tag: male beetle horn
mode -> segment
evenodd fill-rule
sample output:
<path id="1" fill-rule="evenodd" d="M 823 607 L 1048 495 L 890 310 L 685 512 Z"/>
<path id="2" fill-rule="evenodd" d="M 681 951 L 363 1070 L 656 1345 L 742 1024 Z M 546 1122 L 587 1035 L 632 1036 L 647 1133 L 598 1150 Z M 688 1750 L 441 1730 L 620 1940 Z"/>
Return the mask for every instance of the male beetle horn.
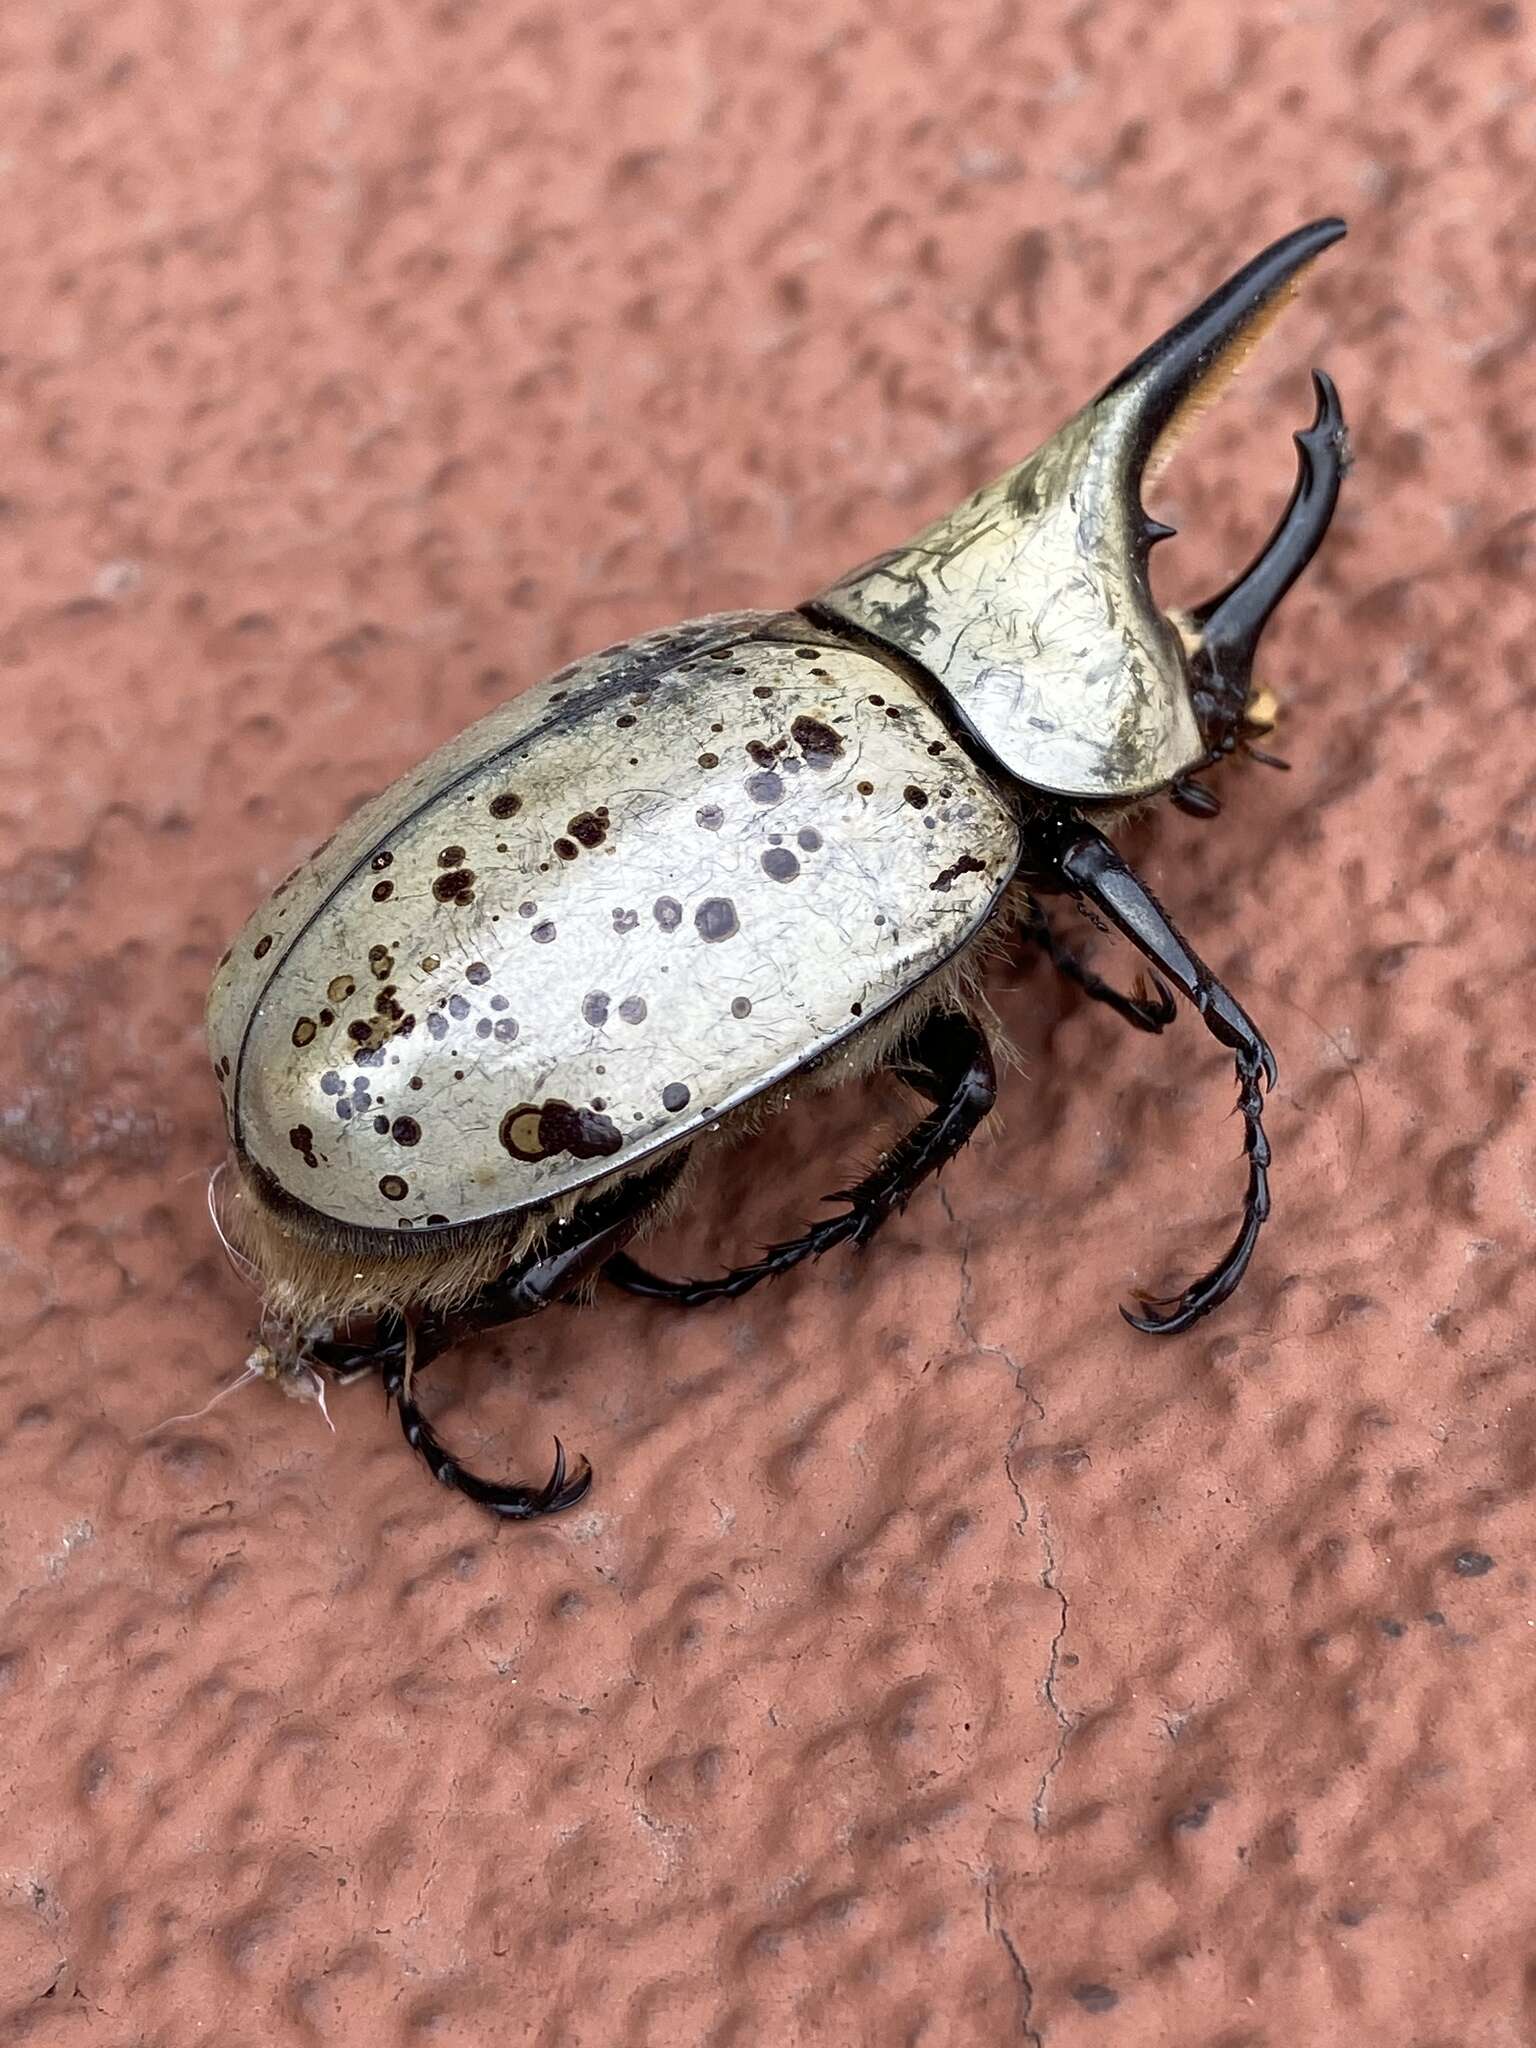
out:
<path id="1" fill-rule="evenodd" d="M 1148 550 L 1166 532 L 1143 510 L 1141 484 L 1264 333 L 1305 267 L 1345 231 L 1330 218 L 1297 230 L 1258 255 L 1146 350 L 1033 454 L 907 542 L 839 579 L 811 601 L 812 616 L 860 632 L 923 667 L 942 691 L 951 717 L 1017 780 L 1044 793 L 1091 800 L 1132 800 L 1166 787 L 1206 761 L 1211 751 L 1208 705 L 1186 631 L 1156 604 L 1148 577 Z M 1321 535 L 1315 518 L 1325 492 L 1315 488 L 1275 553 L 1206 615 L 1212 653 L 1223 647 L 1221 691 L 1244 634 L 1249 649 L 1289 561 Z"/>

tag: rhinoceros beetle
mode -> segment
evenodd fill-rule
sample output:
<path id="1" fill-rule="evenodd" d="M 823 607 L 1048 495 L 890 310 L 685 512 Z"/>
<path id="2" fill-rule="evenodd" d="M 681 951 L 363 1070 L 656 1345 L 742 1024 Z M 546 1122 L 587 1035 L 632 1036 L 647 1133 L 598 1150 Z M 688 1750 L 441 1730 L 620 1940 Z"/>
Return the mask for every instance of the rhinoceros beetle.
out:
<path id="1" fill-rule="evenodd" d="M 970 1138 L 995 1101 L 994 1059 L 971 996 L 983 947 L 1007 923 L 1139 1030 L 1161 1032 L 1180 992 L 1234 1059 L 1248 1171 L 1240 1228 L 1218 1261 L 1179 1295 L 1122 1312 L 1143 1332 L 1184 1331 L 1232 1294 L 1271 1209 L 1264 1099 L 1276 1069 L 1262 1034 L 1110 843 L 1113 826 L 1160 792 L 1202 816 L 1217 806 L 1201 775 L 1265 730 L 1252 662 L 1261 630 L 1326 533 L 1345 464 L 1345 430 L 1334 385 L 1320 372 L 1288 509 L 1254 562 L 1209 603 L 1170 615 L 1150 595 L 1149 550 L 1169 532 L 1144 512 L 1141 484 L 1285 301 L 1302 270 L 1345 231 L 1329 219 L 1291 233 L 1241 268 L 1026 460 L 911 539 L 781 613 L 723 613 L 644 635 L 574 663 L 486 716 L 361 810 L 253 916 L 219 967 L 207 1021 L 234 1157 L 221 1212 L 295 1361 L 379 1370 L 410 1441 L 440 1480 L 506 1518 L 568 1509 L 591 1483 L 585 1460 L 533 1487 L 479 1478 L 444 1449 L 418 1408 L 412 1376 L 451 1343 L 578 1294 L 597 1280 L 682 1308 L 731 1298 L 841 1244 L 860 1245 Z M 678 1205 L 696 1160 L 798 1088 L 825 1088 L 877 1068 L 893 1070 L 931 1106 L 822 1221 L 719 1278 L 674 1281 L 645 1269 L 627 1247 Z M 1094 975 L 1050 931 L 1045 902 L 1071 898 L 1128 938 L 1154 969 L 1152 987 L 1127 996 Z"/>

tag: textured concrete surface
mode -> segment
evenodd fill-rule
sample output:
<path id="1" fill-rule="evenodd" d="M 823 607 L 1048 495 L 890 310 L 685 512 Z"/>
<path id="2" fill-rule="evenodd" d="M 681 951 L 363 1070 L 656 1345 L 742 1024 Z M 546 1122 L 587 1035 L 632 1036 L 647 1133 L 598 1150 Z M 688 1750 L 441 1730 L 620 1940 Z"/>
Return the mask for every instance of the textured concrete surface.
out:
<path id="1" fill-rule="evenodd" d="M 0 2028 L 24 2042 L 762 2044 L 1503 2048 L 1536 2034 L 1530 1014 L 1533 769 L 1533 30 L 1521 6 L 905 5 L 376 6 L 13 3 L 0 14 L 3 464 L 0 807 L 0 1685 Z M 691 1322 L 616 1300 L 445 1362 L 429 1389 L 446 1433 L 488 1467 L 542 1473 L 554 1425 L 599 1468 L 590 1508 L 548 1529 L 497 1529 L 429 1486 L 367 1386 L 318 1411 L 259 1388 L 153 1436 L 230 1381 L 247 1349 L 252 1306 L 210 1240 L 203 1183 L 221 1141 L 199 1010 L 227 933 L 350 805 L 492 702 L 589 646 L 699 608 L 782 602 L 905 532 L 1028 446 L 1207 284 L 1278 230 L 1338 208 L 1354 234 L 1161 487 L 1167 585 L 1195 594 L 1239 560 L 1283 500 L 1311 360 L 1334 368 L 1360 455 L 1333 545 L 1269 645 L 1291 775 L 1234 770 L 1218 825 L 1158 814 L 1135 837 L 1148 873 L 1275 1036 L 1278 1215 L 1245 1289 L 1218 1321 L 1162 1346 L 1122 1327 L 1115 1301 L 1207 1253 L 1240 1186 L 1227 1065 L 1189 1026 L 1153 1045 L 1023 967 L 992 992 L 1022 1055 L 996 1127 L 873 1249 Z M 875 1095 L 805 1117 L 723 1172 L 675 1250 L 700 1265 L 780 1229 L 869 1146 Z"/>

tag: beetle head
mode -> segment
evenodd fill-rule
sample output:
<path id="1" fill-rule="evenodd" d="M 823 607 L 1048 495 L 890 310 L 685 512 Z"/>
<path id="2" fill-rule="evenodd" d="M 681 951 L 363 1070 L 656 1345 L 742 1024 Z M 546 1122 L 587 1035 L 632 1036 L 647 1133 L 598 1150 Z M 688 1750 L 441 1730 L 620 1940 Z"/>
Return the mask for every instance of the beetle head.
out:
<path id="1" fill-rule="evenodd" d="M 1318 375 L 1319 416 L 1300 443 L 1301 476 L 1282 524 L 1255 562 L 1221 595 L 1177 620 L 1156 606 L 1147 574 L 1150 548 L 1170 532 L 1145 513 L 1140 488 L 1281 312 L 1304 268 L 1345 231 L 1331 218 L 1297 230 L 1257 256 L 1127 367 L 1103 392 L 1030 457 L 900 548 L 877 558 L 820 593 L 814 605 L 916 661 L 941 687 L 960 722 L 1018 779 L 1040 790 L 1083 799 L 1128 799 L 1150 794 L 1232 747 L 1248 714 L 1253 650 L 1262 626 L 1321 540 L 1336 497 L 1344 433 L 1331 383 Z"/>

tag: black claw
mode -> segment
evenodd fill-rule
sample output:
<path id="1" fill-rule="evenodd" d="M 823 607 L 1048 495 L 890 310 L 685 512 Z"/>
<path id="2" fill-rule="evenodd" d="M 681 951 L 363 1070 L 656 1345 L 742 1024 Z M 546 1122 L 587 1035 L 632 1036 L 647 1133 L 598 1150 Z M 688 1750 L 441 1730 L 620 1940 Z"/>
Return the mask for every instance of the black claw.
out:
<path id="1" fill-rule="evenodd" d="M 1188 775 L 1175 779 L 1170 791 L 1171 799 L 1176 807 L 1188 815 L 1203 820 L 1212 819 L 1220 815 L 1223 807 L 1221 799 L 1212 791 Z"/>

